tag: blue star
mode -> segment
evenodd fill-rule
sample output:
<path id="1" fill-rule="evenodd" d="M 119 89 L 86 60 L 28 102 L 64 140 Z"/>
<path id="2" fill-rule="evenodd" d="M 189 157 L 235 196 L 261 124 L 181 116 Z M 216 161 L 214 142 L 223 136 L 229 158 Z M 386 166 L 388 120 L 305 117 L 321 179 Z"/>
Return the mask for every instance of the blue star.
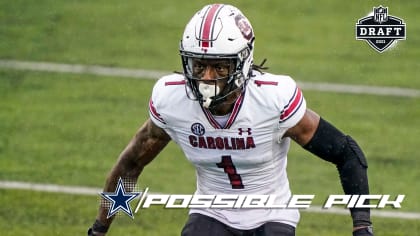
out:
<path id="1" fill-rule="evenodd" d="M 132 218 L 134 218 L 129 202 L 133 200 L 135 197 L 139 195 L 139 193 L 135 192 L 130 193 L 126 193 L 124 187 L 122 180 L 120 176 L 117 187 L 114 193 L 101 193 L 102 196 L 107 200 L 113 203 L 111 209 L 110 207 L 108 213 L 107 218 L 109 218 L 115 214 L 120 210 L 124 212 Z"/>

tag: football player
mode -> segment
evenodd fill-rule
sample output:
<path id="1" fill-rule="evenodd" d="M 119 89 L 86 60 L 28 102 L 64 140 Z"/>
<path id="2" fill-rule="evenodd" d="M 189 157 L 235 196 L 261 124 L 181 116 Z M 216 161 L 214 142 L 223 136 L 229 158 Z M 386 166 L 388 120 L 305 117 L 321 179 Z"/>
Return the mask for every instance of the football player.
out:
<path id="1" fill-rule="evenodd" d="M 306 106 L 303 94 L 291 77 L 267 73 L 253 63 L 254 41 L 254 32 L 251 24 L 241 11 L 234 6 L 221 4 L 212 4 L 204 7 L 195 14 L 186 26 L 180 45 L 183 74 L 172 74 L 159 79 L 154 87 L 149 103 L 150 118 L 146 121 L 122 152 L 107 178 L 104 192 L 113 192 L 120 177 L 136 181 L 145 166 L 152 161 L 167 144 L 172 140 L 181 147 L 186 157 L 196 167 L 197 188 L 195 194 L 206 195 L 230 194 L 241 195 L 261 194 L 277 196 L 276 204 L 285 204 L 292 197 L 286 172 L 287 156 L 291 140 L 317 156 L 336 165 L 345 194 L 369 194 L 366 159 L 361 149 L 353 138 L 343 133 Z M 258 209 L 196 208 L 190 209 L 189 218 L 181 232 L 182 236 L 275 235 L 294 235 L 299 219 L 298 209 L 262 208 Z M 371 226 L 370 211 L 366 208 L 353 208 L 349 210 L 353 221 L 353 235 L 373 235 Z M 101 206 L 95 222 L 89 230 L 88 235 L 105 235 L 113 218 L 107 218 L 108 208 Z"/>

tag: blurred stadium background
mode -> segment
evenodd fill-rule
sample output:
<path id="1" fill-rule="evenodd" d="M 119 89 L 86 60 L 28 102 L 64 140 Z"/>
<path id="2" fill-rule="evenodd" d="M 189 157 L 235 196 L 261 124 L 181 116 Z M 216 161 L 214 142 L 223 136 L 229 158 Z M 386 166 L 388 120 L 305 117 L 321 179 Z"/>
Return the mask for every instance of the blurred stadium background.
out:
<path id="1" fill-rule="evenodd" d="M 58 186 L 80 186 L 98 189 L 102 187 L 106 175 L 119 153 L 148 115 L 147 105 L 155 75 L 127 77 L 122 74 L 96 74 L 86 70 L 80 74 L 43 71 L 40 64 L 31 69 L 27 65 L 17 69 L 20 62 L 37 63 L 41 62 L 162 72 L 181 70 L 177 46 L 185 25 L 194 12 L 210 1 L 132 1 L 111 1 L 107 0 L 87 1 L 40 0 L 36 1 L 0 1 L 0 184 L 0 235 L 83 235 L 95 218 L 99 195 L 58 192 L 51 192 L 4 188 L 6 181 L 28 184 L 52 184 Z M 238 6 L 248 17 L 253 25 L 256 35 L 255 62 L 260 63 L 265 57 L 271 72 L 290 75 L 301 83 L 309 106 L 359 141 L 368 158 L 371 194 L 406 194 L 402 209 L 377 210 L 373 218 L 376 235 L 418 235 L 420 207 L 419 161 L 420 115 L 419 95 L 420 87 L 420 1 L 360 1 L 344 2 L 329 0 L 296 2 L 262 0 L 258 1 L 224 1 Z M 288 170 L 292 189 L 295 194 L 316 194 L 315 204 L 321 205 L 328 195 L 342 193 L 335 168 L 294 145 L 290 154 Z M 145 170 L 139 181 L 140 188 L 149 187 L 153 192 L 176 193 L 191 193 L 195 187 L 194 169 L 187 163 L 178 147 L 172 144 Z M 378 54 L 366 42 L 355 40 L 355 25 L 358 19 L 367 15 L 373 7 L 381 5 L 389 7 L 389 14 L 403 19 L 407 25 L 407 38 L 391 50 Z M 118 218 L 110 231 L 110 235 L 178 235 L 187 217 L 187 210 L 154 208 L 141 210 L 133 220 L 127 217 Z M 297 235 L 351 235 L 351 220 L 349 215 L 329 214 L 303 211 Z M 321 85 L 322 89 L 332 84 L 362 86 L 364 93 L 353 94 L 347 86 L 343 91 L 320 91 L 309 85 Z M 398 90 L 398 94 L 374 94 L 385 89 Z M 394 216 L 380 217 L 382 211 L 395 212 Z M 401 218 L 400 213 L 411 213 L 413 219 Z"/>

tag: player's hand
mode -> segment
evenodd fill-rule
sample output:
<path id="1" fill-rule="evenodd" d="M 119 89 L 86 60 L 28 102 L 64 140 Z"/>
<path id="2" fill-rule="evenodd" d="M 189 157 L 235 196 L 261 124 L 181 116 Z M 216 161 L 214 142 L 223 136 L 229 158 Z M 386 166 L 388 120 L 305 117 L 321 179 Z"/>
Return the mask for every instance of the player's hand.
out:
<path id="1" fill-rule="evenodd" d="M 94 232 L 91 227 L 90 229 L 89 227 L 87 234 L 89 236 L 105 236 L 105 233 Z"/>
<path id="2" fill-rule="evenodd" d="M 96 220 L 94 224 L 88 230 L 87 235 L 90 236 L 105 236 L 105 235 L 108 230 L 109 226 L 106 226 L 102 224 L 99 220 Z"/>
<path id="3" fill-rule="evenodd" d="M 374 234 L 373 235 L 373 230 L 372 226 L 369 226 L 365 227 L 359 228 L 353 231 L 353 236 L 373 236 Z"/>

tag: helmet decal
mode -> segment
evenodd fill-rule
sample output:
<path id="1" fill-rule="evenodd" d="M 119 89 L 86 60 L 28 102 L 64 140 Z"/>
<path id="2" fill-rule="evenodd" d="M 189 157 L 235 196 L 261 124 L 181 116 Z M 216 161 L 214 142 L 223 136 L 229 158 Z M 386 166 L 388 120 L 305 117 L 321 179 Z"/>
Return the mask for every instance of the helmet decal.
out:
<path id="1" fill-rule="evenodd" d="M 239 14 L 236 16 L 235 17 L 235 22 L 237 26 L 241 32 L 245 39 L 250 40 L 253 38 L 253 31 L 249 23 L 245 17 L 243 15 Z"/>

